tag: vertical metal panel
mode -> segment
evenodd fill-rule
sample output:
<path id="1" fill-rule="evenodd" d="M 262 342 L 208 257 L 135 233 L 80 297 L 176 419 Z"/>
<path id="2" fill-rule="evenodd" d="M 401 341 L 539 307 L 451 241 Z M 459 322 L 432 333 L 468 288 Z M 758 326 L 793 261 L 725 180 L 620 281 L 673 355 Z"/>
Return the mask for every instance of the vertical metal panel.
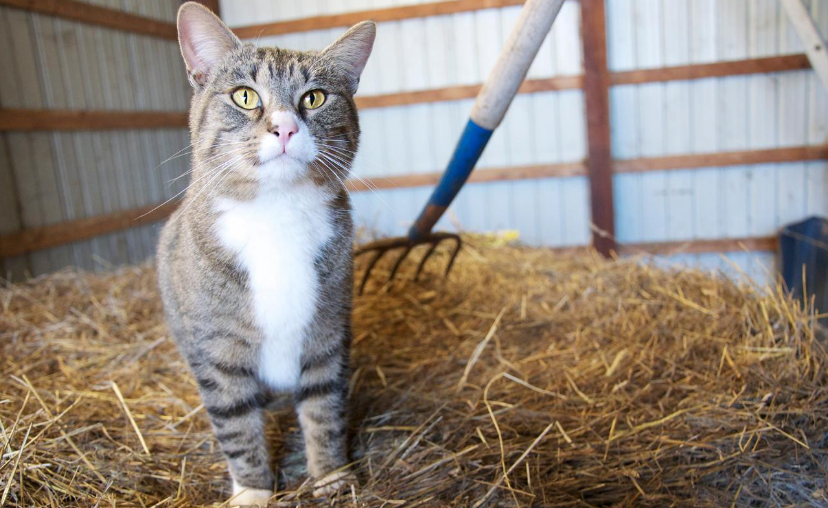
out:
<path id="1" fill-rule="evenodd" d="M 144 109 L 180 111 L 188 107 L 189 89 L 175 42 L 135 35 L 7 8 L 0 8 L 0 22 L 3 46 L 2 67 L 11 70 L 0 75 L 0 102 L 7 107 L 123 110 Z M 157 171 L 158 164 L 188 143 L 185 129 L 172 129 L 162 132 L 138 131 L 8 133 L 4 135 L 9 149 L 8 157 L 20 204 L 20 227 L 35 227 L 122 210 L 159 201 L 168 195 L 162 189 L 162 181 L 180 175 L 186 170 L 188 157 L 183 157 Z M 72 265 L 88 269 L 97 269 L 120 263 L 141 261 L 153 253 L 157 227 L 146 227 L 45 250 L 27 256 L 34 275 Z M 174 19 L 178 3 L 165 0 L 147 2 L 100 0 L 97 4 L 167 21 Z"/>
<path id="2" fill-rule="evenodd" d="M 817 88 L 811 71 L 783 73 L 616 87 L 611 93 L 614 156 L 628 158 L 674 154 L 770 148 L 825 143 L 828 112 L 828 95 L 822 87 Z M 818 162 L 694 169 L 633 175 L 616 175 L 618 238 L 627 242 L 772 235 L 784 224 L 814 213 L 828 215 L 824 198 L 826 163 Z M 780 55 L 801 52 L 801 45 L 774 0 L 751 1 L 735 0 L 608 0 L 609 16 L 610 64 L 613 69 L 623 70 Z M 814 18 L 828 33 L 828 6 L 823 2 L 810 2 Z M 747 271 L 760 273 L 752 256 L 739 254 L 732 258 Z M 686 258 L 703 262 L 700 256 Z"/>
<path id="3" fill-rule="evenodd" d="M 59 186 L 53 155 L 53 141 L 51 135 L 44 133 L 9 133 L 8 137 L 12 166 L 18 186 L 18 197 L 21 204 L 21 218 L 24 228 L 62 220 Z M 31 16 L 21 11 L 3 8 L 11 52 L 10 67 L 15 72 L 3 73 L 8 86 L 4 87 L 9 93 L 3 100 L 4 105 L 37 108 L 45 107 L 44 96 L 48 84 L 42 81 L 38 66 L 39 56 L 34 44 L 35 39 Z M 72 264 L 72 249 L 66 245 L 51 250 L 32 254 L 30 260 L 32 271 L 37 273 Z"/>

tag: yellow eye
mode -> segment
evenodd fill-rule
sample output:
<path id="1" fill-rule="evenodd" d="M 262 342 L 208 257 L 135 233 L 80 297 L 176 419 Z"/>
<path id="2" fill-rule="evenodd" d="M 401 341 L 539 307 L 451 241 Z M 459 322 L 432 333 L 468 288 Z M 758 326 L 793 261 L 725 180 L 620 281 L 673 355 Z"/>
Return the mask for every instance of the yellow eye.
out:
<path id="1" fill-rule="evenodd" d="M 260 106 L 259 94 L 250 88 L 242 87 L 233 92 L 231 96 L 233 101 L 240 107 L 247 110 L 251 110 Z"/>
<path id="2" fill-rule="evenodd" d="M 314 109 L 318 108 L 324 104 L 326 97 L 325 93 L 320 90 L 312 90 L 304 95 L 301 101 L 301 105 L 306 109 Z"/>

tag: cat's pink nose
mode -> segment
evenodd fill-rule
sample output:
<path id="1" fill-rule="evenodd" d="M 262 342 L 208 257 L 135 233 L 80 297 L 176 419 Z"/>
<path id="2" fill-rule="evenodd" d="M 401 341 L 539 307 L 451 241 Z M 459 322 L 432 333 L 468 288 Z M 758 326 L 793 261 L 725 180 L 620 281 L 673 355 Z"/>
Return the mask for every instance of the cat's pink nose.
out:
<path id="1" fill-rule="evenodd" d="M 270 128 L 270 132 L 276 136 L 279 140 L 284 152 L 285 151 L 290 140 L 299 130 L 299 126 L 294 114 L 286 111 L 275 111 L 271 117 Z"/>

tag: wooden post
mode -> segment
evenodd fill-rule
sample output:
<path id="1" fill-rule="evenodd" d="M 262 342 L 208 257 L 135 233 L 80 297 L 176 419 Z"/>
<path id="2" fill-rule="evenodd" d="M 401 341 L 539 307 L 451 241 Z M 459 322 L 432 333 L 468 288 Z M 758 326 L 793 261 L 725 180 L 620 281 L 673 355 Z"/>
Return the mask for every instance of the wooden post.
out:
<path id="1" fill-rule="evenodd" d="M 609 257 L 616 248 L 614 233 L 613 174 L 609 117 L 609 91 L 610 79 L 607 66 L 605 12 L 604 0 L 581 0 L 584 79 L 584 96 L 587 120 L 587 142 L 588 146 L 587 167 L 589 177 L 591 216 L 593 231 L 592 239 L 594 248 L 603 255 Z"/>
<path id="2" fill-rule="evenodd" d="M 812 66 L 821 80 L 824 86 L 828 91 L 828 47 L 819 30 L 810 15 L 807 8 L 801 0 L 782 0 L 782 4 L 786 11 L 789 19 L 796 30 L 802 42 Z"/>

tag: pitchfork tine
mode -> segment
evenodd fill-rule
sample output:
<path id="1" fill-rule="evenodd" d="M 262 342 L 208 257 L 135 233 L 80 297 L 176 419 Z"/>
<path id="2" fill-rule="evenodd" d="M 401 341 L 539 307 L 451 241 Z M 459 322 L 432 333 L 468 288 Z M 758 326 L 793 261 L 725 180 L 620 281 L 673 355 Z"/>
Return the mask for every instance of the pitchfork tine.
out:
<path id="1" fill-rule="evenodd" d="M 375 257 L 371 261 L 365 271 L 359 290 L 359 295 L 362 295 L 371 271 L 376 264 L 388 249 L 380 249 Z"/>
<path id="2" fill-rule="evenodd" d="M 388 283 L 393 279 L 395 275 L 403 261 L 412 249 L 412 245 L 406 246 L 406 248 L 398 258 L 394 265 L 390 274 L 387 280 Z"/>
<path id="3" fill-rule="evenodd" d="M 456 240 L 456 247 L 453 252 L 448 263 L 445 273 L 445 277 L 447 277 L 461 249 L 462 244 L 461 240 L 459 236 L 455 237 L 451 237 Z"/>
<path id="4" fill-rule="evenodd" d="M 419 281 L 419 277 L 427 261 L 432 254 L 436 250 L 438 241 L 433 243 L 431 243 L 430 247 L 420 262 L 415 273 L 414 281 Z"/>

